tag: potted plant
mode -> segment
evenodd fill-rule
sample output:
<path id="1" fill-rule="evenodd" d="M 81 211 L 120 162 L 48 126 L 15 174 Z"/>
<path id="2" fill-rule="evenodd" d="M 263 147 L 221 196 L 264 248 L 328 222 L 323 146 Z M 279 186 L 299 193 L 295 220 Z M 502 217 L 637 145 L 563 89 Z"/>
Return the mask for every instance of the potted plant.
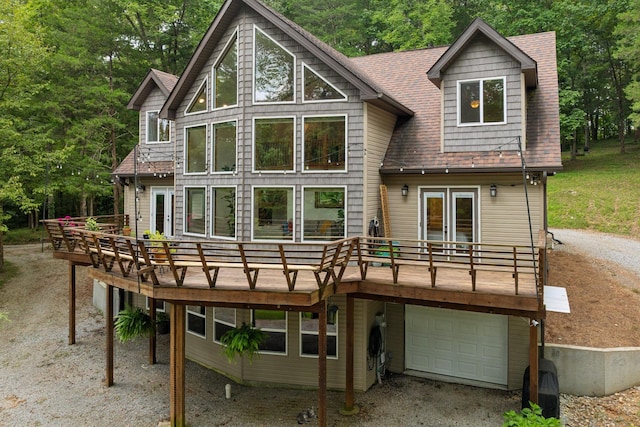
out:
<path id="1" fill-rule="evenodd" d="M 169 333 L 170 329 L 170 319 L 169 315 L 165 312 L 160 312 L 160 311 L 156 313 L 156 330 L 158 334 L 165 334 Z"/>
<path id="2" fill-rule="evenodd" d="M 155 333 L 155 324 L 151 321 L 151 317 L 145 310 L 140 307 L 133 307 L 127 306 L 126 308 L 118 313 L 115 323 L 115 329 L 117 337 L 123 343 L 140 336 L 150 337 Z"/>
<path id="3" fill-rule="evenodd" d="M 165 255 L 162 241 L 167 239 L 163 232 L 156 231 L 152 232 L 149 230 L 144 230 L 144 238 L 151 241 L 151 247 L 150 251 L 154 254 L 155 259 L 162 260 L 166 259 L 166 253 Z M 170 251 L 175 253 L 175 250 Z"/>
<path id="4" fill-rule="evenodd" d="M 253 328 L 249 325 L 243 322 L 242 326 L 231 329 L 221 336 L 220 342 L 225 346 L 223 351 L 231 364 L 237 354 L 241 357 L 246 355 L 249 359 L 250 363 L 252 363 L 253 356 L 257 354 L 259 350 L 259 346 L 266 337 L 266 333 L 258 328 Z"/>
<path id="5" fill-rule="evenodd" d="M 100 231 L 100 227 L 97 221 L 94 217 L 88 217 L 85 222 L 85 228 L 90 231 Z"/>
<path id="6" fill-rule="evenodd" d="M 122 234 L 125 236 L 131 236 L 132 229 L 131 228 L 129 225 L 124 225 L 122 228 Z"/>

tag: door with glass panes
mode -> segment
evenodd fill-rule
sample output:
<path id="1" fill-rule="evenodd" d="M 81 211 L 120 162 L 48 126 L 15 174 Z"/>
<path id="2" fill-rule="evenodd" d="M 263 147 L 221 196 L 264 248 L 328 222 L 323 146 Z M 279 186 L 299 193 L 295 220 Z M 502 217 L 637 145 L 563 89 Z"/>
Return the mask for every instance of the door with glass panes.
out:
<path id="1" fill-rule="evenodd" d="M 151 230 L 163 233 L 167 236 L 174 236 L 174 228 L 173 215 L 175 199 L 174 195 L 174 191 L 172 187 L 153 187 L 152 192 L 150 226 Z"/>
<path id="2" fill-rule="evenodd" d="M 433 241 L 462 242 L 478 242 L 477 199 L 478 189 L 468 188 L 439 188 L 437 189 L 425 189 L 422 194 L 422 239 Z"/>

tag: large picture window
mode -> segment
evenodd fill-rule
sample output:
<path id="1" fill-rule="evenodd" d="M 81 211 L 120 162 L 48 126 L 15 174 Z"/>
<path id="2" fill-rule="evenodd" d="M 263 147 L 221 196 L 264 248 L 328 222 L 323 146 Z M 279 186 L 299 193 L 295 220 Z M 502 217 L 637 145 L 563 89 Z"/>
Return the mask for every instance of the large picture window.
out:
<path id="1" fill-rule="evenodd" d="M 211 234 L 216 237 L 229 238 L 236 238 L 236 187 L 213 187 L 211 190 L 212 210 L 211 227 Z"/>
<path id="2" fill-rule="evenodd" d="M 213 158 L 212 163 L 213 165 L 212 172 L 233 172 L 236 168 L 236 140 L 237 142 L 236 121 L 231 122 L 217 123 L 213 125 L 213 145 L 212 154 Z"/>
<path id="3" fill-rule="evenodd" d="M 206 201 L 205 187 L 196 187 L 194 188 L 185 188 L 185 195 L 186 200 L 185 211 L 185 225 L 184 232 L 193 234 L 205 235 L 205 223 Z"/>
<path id="4" fill-rule="evenodd" d="M 303 240 L 307 241 L 312 240 L 319 240 L 323 241 L 340 239 L 345 237 L 345 209 L 346 191 L 344 187 L 336 187 L 334 188 L 304 188 L 303 193 Z"/>
<path id="5" fill-rule="evenodd" d="M 336 171 L 346 171 L 346 116 L 328 116 L 326 117 L 307 117 L 303 118 L 304 137 L 304 159 L 305 171 L 312 171 L 316 170 L 323 171 L 331 170 Z"/>
<path id="6" fill-rule="evenodd" d="M 502 123 L 506 122 L 505 101 L 505 78 L 494 78 L 492 79 L 485 79 L 459 82 L 458 86 L 459 96 L 459 124 L 489 124 Z"/>
<path id="7" fill-rule="evenodd" d="M 294 135 L 295 123 L 294 118 L 263 118 L 254 120 L 254 171 L 294 171 Z"/>
<path id="8" fill-rule="evenodd" d="M 304 312 L 300 312 L 300 354 L 304 356 L 306 355 L 317 356 L 318 354 L 319 317 L 318 313 Z M 337 358 L 338 352 L 338 332 L 337 315 L 336 322 L 332 325 L 327 325 L 327 357 Z"/>
<path id="9" fill-rule="evenodd" d="M 186 328 L 188 332 L 201 337 L 206 338 L 206 308 L 202 306 L 187 305 L 186 310 Z"/>
<path id="10" fill-rule="evenodd" d="M 295 204 L 293 188 L 289 187 L 275 188 L 267 188 L 255 187 L 253 193 L 253 239 L 260 240 L 278 240 L 293 241 L 294 237 L 294 208 Z"/>
<path id="11" fill-rule="evenodd" d="M 253 327 L 261 329 L 267 335 L 259 346 L 260 352 L 279 353 L 287 354 L 287 314 L 285 311 L 271 310 L 252 310 L 252 323 Z"/>
<path id="12" fill-rule="evenodd" d="M 170 141 L 170 121 L 166 119 L 159 118 L 159 111 L 148 111 L 147 114 L 147 143 L 168 142 Z"/>
<path id="13" fill-rule="evenodd" d="M 236 327 L 236 311 L 234 308 L 222 307 L 215 307 L 213 312 L 214 318 L 214 341 L 219 343 L 222 336 L 228 331 Z"/>
<path id="14" fill-rule="evenodd" d="M 238 80 L 237 69 L 237 33 L 235 33 L 230 42 L 222 57 L 214 69 L 215 81 L 215 85 L 214 108 L 223 108 L 237 104 L 237 86 Z"/>
<path id="15" fill-rule="evenodd" d="M 206 161 L 207 157 L 207 138 L 206 125 L 202 125 L 200 126 L 190 127 L 185 129 L 185 174 L 194 173 L 205 173 L 207 169 Z"/>
<path id="16" fill-rule="evenodd" d="M 254 33 L 255 47 L 254 90 L 254 101 L 257 103 L 268 102 L 293 102 L 295 98 L 295 57 L 281 46 L 256 27 Z"/>

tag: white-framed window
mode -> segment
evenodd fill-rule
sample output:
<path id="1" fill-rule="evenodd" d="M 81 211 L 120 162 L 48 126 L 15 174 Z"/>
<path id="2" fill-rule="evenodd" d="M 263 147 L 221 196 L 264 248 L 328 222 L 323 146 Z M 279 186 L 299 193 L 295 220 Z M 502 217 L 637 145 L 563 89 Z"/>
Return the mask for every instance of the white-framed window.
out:
<path id="1" fill-rule="evenodd" d="M 208 88 L 207 79 L 205 78 L 198 89 L 195 95 L 190 102 L 185 112 L 186 115 L 200 113 L 208 111 L 208 98 L 207 94 L 208 92 Z"/>
<path id="2" fill-rule="evenodd" d="M 295 194 L 294 187 L 288 186 L 273 186 L 269 187 L 254 187 L 252 193 L 252 204 L 253 208 L 252 227 L 252 239 L 258 240 L 294 241 L 295 233 L 295 225 L 294 221 L 295 205 Z"/>
<path id="3" fill-rule="evenodd" d="M 214 329 L 213 338 L 214 342 L 220 343 L 221 337 L 228 331 L 236 327 L 236 309 L 227 307 L 213 307 L 213 313 Z"/>
<path id="4" fill-rule="evenodd" d="M 253 171 L 258 173 L 267 172 L 272 172 L 295 171 L 295 117 L 271 117 L 269 118 L 254 118 L 253 123 Z"/>
<path id="5" fill-rule="evenodd" d="M 236 239 L 236 217 L 237 213 L 236 204 L 236 186 L 217 186 L 211 188 L 211 202 L 212 206 L 211 213 L 211 233 L 212 237 L 228 239 Z"/>
<path id="6" fill-rule="evenodd" d="M 495 77 L 482 79 L 458 81 L 457 87 L 458 89 L 458 125 L 506 124 L 506 81 L 505 77 Z"/>
<path id="7" fill-rule="evenodd" d="M 254 58 L 253 99 L 254 103 L 295 103 L 295 92 L 296 72 L 295 68 L 296 59 L 294 55 L 256 26 L 254 26 Z"/>
<path id="8" fill-rule="evenodd" d="M 184 233 L 201 236 L 206 236 L 206 220 L 206 187 L 185 187 L 184 194 L 185 194 L 184 221 Z"/>
<path id="9" fill-rule="evenodd" d="M 232 173 L 236 170 L 237 158 L 237 121 L 232 121 L 222 122 L 212 124 L 212 150 L 211 173 Z"/>
<path id="10" fill-rule="evenodd" d="M 335 116 L 307 116 L 303 117 L 303 135 L 304 145 L 303 152 L 304 172 L 325 172 L 329 171 L 346 172 L 347 154 L 347 115 L 337 115 Z"/>
<path id="11" fill-rule="evenodd" d="M 237 105 L 238 101 L 238 74 L 237 51 L 237 37 L 238 33 L 236 29 L 213 68 L 214 79 L 213 109 L 225 108 Z"/>
<path id="12" fill-rule="evenodd" d="M 252 327 L 261 329 L 267 335 L 259 347 L 260 353 L 287 354 L 287 312 L 275 310 L 264 310 L 254 309 L 252 312 Z"/>
<path id="13" fill-rule="evenodd" d="M 171 122 L 166 119 L 161 119 L 159 116 L 159 111 L 148 111 L 146 115 L 146 143 L 159 143 L 170 142 L 170 136 Z"/>
<path id="14" fill-rule="evenodd" d="M 303 102 L 326 102 L 347 101 L 347 95 L 332 84 L 319 73 L 314 70 L 308 65 L 303 63 L 302 67 L 303 71 Z"/>
<path id="15" fill-rule="evenodd" d="M 165 300 L 155 299 L 155 303 L 156 311 L 159 312 L 166 312 Z M 149 299 L 148 297 L 145 297 L 145 306 L 146 310 L 150 310 Z"/>
<path id="16" fill-rule="evenodd" d="M 203 174 L 207 172 L 207 125 L 202 124 L 185 128 L 184 135 L 184 174 Z"/>
<path id="17" fill-rule="evenodd" d="M 318 313 L 306 312 L 300 312 L 300 356 L 318 356 L 319 317 Z M 327 325 L 327 358 L 338 359 L 338 324 L 336 315 L 336 322 L 332 325 Z"/>
<path id="18" fill-rule="evenodd" d="M 186 305 L 186 329 L 188 333 L 201 337 L 206 339 L 206 306 L 190 305 Z"/>
<path id="19" fill-rule="evenodd" d="M 338 187 L 303 187 L 303 210 L 302 214 L 303 226 L 302 241 L 327 241 L 339 239 L 346 237 L 346 219 L 345 214 L 346 210 L 347 190 L 343 185 Z"/>

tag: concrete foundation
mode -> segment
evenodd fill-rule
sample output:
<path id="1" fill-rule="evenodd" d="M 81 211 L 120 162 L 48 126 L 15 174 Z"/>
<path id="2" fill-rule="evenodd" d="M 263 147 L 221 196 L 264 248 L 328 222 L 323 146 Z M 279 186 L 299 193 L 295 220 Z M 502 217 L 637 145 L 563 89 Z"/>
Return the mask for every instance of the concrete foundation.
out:
<path id="1" fill-rule="evenodd" d="M 609 348 L 605 349 L 553 344 L 545 344 L 545 358 L 553 361 L 557 369 L 560 392 L 573 395 L 602 396 L 612 394 L 640 384 L 640 347 Z"/>
<path id="2" fill-rule="evenodd" d="M 94 279 L 93 284 L 93 295 L 92 299 L 93 305 L 104 313 L 106 309 L 106 284 L 103 282 Z M 118 289 L 114 289 L 114 301 L 113 308 L 114 312 L 112 313 L 113 317 L 117 315 L 119 311 L 118 307 L 120 306 L 119 298 Z"/>

